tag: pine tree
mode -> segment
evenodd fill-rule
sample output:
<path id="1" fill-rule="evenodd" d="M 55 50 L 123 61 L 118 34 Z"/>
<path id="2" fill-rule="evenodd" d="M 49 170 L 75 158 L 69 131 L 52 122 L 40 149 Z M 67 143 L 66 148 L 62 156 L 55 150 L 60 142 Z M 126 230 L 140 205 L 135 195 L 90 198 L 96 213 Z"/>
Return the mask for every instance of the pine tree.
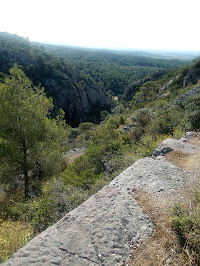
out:
<path id="1" fill-rule="evenodd" d="M 4 83 L 0 85 L 0 169 L 1 179 L 7 177 L 15 177 L 18 175 L 23 175 L 24 179 L 24 189 L 25 199 L 27 199 L 29 194 L 29 185 L 30 175 L 33 176 L 35 172 L 40 179 L 45 174 L 49 175 L 56 171 L 60 165 L 62 154 L 61 142 L 66 136 L 66 131 L 63 123 L 58 120 L 54 120 L 49 117 L 50 111 L 53 107 L 52 100 L 47 98 L 43 89 L 34 86 L 21 69 L 16 65 L 10 69 L 10 76 L 6 77 Z"/>

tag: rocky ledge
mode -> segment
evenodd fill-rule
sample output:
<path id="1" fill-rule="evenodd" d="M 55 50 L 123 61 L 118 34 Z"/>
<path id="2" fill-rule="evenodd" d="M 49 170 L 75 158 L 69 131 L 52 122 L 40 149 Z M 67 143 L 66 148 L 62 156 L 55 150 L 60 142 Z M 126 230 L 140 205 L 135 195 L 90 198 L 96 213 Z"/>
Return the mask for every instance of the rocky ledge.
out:
<path id="1" fill-rule="evenodd" d="M 153 232 L 154 226 L 150 219 L 142 210 L 132 195 L 134 191 L 139 189 L 156 194 L 164 193 L 169 194 L 179 190 L 184 184 L 187 173 L 182 169 L 163 159 L 165 154 L 173 150 L 181 151 L 189 153 L 194 153 L 200 150 L 200 148 L 187 142 L 194 134 L 188 133 L 185 138 L 179 140 L 169 139 L 161 143 L 156 150 L 152 158 L 146 158 L 139 160 L 119 175 L 107 186 L 91 197 L 77 208 L 72 211 L 55 224 L 37 236 L 15 254 L 6 262 L 1 265 L 38 265 L 65 265 L 82 266 L 86 265 L 91 266 L 99 265 L 106 266 L 126 265 L 129 258 L 129 253 L 132 246 L 137 245 L 150 236 Z"/>

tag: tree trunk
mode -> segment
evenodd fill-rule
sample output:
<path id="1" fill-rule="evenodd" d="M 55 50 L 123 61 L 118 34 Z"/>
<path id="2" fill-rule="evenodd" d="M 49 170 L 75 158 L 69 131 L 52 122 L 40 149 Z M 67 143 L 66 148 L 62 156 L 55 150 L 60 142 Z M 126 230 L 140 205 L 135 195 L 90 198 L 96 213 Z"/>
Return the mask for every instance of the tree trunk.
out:
<path id="1" fill-rule="evenodd" d="M 24 171 L 24 193 L 25 199 L 26 201 L 29 197 L 28 191 L 29 193 L 28 187 L 29 183 L 27 182 L 29 181 L 28 178 L 29 180 L 28 175 L 28 171 Z"/>
<path id="2" fill-rule="evenodd" d="M 28 172 L 27 159 L 27 153 L 26 144 L 24 140 L 23 144 L 23 148 L 24 162 L 24 167 L 23 165 L 24 173 L 24 192 L 25 200 L 27 200 L 29 196 L 29 195 L 28 191 L 29 192 L 28 188 L 29 182 Z"/>

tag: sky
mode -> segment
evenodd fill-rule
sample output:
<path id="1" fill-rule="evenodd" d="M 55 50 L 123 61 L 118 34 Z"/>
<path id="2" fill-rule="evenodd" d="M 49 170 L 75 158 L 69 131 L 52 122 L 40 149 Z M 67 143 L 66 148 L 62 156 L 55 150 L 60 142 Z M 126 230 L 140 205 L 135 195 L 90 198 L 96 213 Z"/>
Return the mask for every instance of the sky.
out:
<path id="1" fill-rule="evenodd" d="M 181 50 L 187 50 L 200 51 L 200 37 L 199 30 L 200 22 L 199 18 L 200 6 L 200 0 L 192 0 L 188 1 L 184 0 L 16 0 L 0 0 L 1 11 L 0 22 L 0 31 L 4 31 L 17 34 L 21 36 L 27 37 L 32 41 L 51 43 L 61 43 L 76 46 L 104 48 L 111 48 L 154 49 Z"/>

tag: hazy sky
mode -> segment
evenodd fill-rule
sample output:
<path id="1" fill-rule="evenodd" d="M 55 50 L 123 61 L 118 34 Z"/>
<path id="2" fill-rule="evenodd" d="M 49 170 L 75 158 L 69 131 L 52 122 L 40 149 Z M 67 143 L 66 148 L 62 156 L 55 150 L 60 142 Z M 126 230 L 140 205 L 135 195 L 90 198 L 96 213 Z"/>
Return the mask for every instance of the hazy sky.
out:
<path id="1" fill-rule="evenodd" d="M 188 1 L 184 0 L 47 0 L 1 0 L 0 31 L 5 31 L 27 37 L 32 41 L 45 42 L 56 42 L 79 46 L 114 48 L 164 49 L 191 50 L 200 50 L 200 36 L 199 32 L 200 20 L 200 0 L 192 0 Z"/>

